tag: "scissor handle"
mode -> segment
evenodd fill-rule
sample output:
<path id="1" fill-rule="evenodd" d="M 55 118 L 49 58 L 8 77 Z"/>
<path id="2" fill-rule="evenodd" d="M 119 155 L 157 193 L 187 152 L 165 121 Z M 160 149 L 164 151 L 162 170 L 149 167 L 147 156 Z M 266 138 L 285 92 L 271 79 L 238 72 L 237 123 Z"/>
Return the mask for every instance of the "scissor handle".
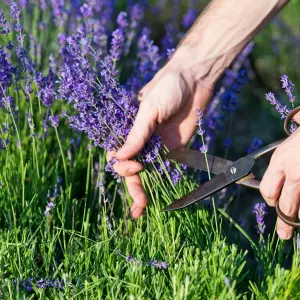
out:
<path id="1" fill-rule="evenodd" d="M 281 210 L 279 206 L 279 202 L 277 199 L 275 206 L 278 217 L 285 223 L 291 226 L 296 228 L 300 228 L 300 224 L 299 222 L 295 222 L 292 218 L 284 214 Z M 246 178 L 237 183 L 247 187 L 259 190 L 260 181 L 255 179 L 256 178 L 252 178 L 253 174 L 252 176 Z"/>
<path id="2" fill-rule="evenodd" d="M 257 160 L 259 159 L 268 153 L 276 149 L 284 140 L 279 141 L 266 146 L 248 155 Z M 296 228 L 300 228 L 300 224 L 299 222 L 295 222 L 292 218 L 284 214 L 281 210 L 279 206 L 279 202 L 277 199 L 275 206 L 278 217 L 285 223 L 291 226 Z M 260 181 L 255 179 L 252 173 L 250 175 L 243 179 L 238 182 L 240 184 L 248 187 L 253 188 L 258 190 L 260 185 Z M 300 113 L 300 107 L 298 107 L 291 111 L 291 112 L 287 117 L 284 123 L 284 129 L 286 133 L 290 136 L 292 133 L 290 130 L 290 122 L 292 121 L 296 114 Z"/>
<path id="3" fill-rule="evenodd" d="M 248 157 L 250 157 L 254 159 L 256 161 L 258 160 L 267 154 L 275 150 L 280 144 L 286 140 L 287 139 L 283 139 L 276 142 L 270 144 L 255 151 L 249 154 Z"/>
<path id="4" fill-rule="evenodd" d="M 296 108 L 290 112 L 286 119 L 285 120 L 284 125 L 284 129 L 288 136 L 289 134 L 289 136 L 294 132 L 291 132 L 289 126 L 291 121 L 292 121 L 296 114 L 298 114 L 300 111 L 300 107 L 298 107 Z"/>
<path id="5" fill-rule="evenodd" d="M 296 228 L 300 228 L 300 224 L 299 222 L 295 222 L 292 218 L 284 214 L 281 210 L 279 206 L 279 202 L 277 199 L 275 206 L 278 217 L 285 223 L 291 226 Z"/>

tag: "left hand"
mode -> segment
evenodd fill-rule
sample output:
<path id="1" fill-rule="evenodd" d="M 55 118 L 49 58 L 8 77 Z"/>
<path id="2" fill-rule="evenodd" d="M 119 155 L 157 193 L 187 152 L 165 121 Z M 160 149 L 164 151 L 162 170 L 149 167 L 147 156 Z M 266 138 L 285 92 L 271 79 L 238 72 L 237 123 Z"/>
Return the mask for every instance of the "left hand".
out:
<path id="1" fill-rule="evenodd" d="M 264 176 L 260 185 L 260 191 L 267 204 L 274 207 L 278 198 L 280 208 L 284 214 L 291 217 L 296 221 L 300 216 L 300 127 L 292 135 L 277 148 L 272 157 L 268 168 L 264 175 Z M 291 239 L 294 227 L 288 225 L 278 218 L 277 229 L 278 236 L 282 239 Z M 300 124 L 300 114 L 298 114 L 296 119 Z"/>

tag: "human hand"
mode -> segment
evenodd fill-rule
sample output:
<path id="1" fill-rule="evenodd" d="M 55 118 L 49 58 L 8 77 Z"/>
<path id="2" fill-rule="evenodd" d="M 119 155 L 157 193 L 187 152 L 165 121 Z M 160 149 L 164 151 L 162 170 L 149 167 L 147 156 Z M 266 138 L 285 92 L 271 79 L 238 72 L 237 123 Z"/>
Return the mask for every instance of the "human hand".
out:
<path id="1" fill-rule="evenodd" d="M 274 207 L 279 198 L 279 206 L 283 213 L 291 217 L 295 220 L 300 217 L 300 127 L 290 137 L 277 148 L 272 157 L 268 168 L 264 175 L 260 185 L 260 191 L 264 199 L 269 205 Z M 278 236 L 283 239 L 291 239 L 294 227 L 288 225 L 278 218 L 277 229 Z M 295 119 L 300 125 L 300 114 L 297 114 Z"/>
<path id="2" fill-rule="evenodd" d="M 143 148 L 146 143 L 154 132 L 162 137 L 164 144 L 170 149 L 186 145 L 194 133 L 196 125 L 196 109 L 199 108 L 203 111 L 206 107 L 212 93 L 213 85 L 195 79 L 192 74 L 186 71 L 180 71 L 173 63 L 167 65 L 141 90 L 139 100 L 141 101 L 138 113 L 134 124 L 123 147 L 116 153 L 112 152 L 108 153 L 108 160 L 113 156 L 117 158 L 118 162 L 114 164 L 114 169 L 117 173 L 125 178 L 129 193 L 133 200 L 131 211 L 131 216 L 136 218 L 142 215 L 147 203 L 147 198 L 138 174 L 143 168 L 141 164 L 130 159 L 136 156 Z"/>

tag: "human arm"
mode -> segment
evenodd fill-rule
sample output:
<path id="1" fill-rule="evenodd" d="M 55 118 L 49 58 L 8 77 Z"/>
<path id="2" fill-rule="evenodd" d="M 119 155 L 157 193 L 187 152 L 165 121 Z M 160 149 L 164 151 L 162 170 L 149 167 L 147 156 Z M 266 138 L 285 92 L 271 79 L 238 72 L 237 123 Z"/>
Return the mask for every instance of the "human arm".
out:
<path id="1" fill-rule="evenodd" d="M 136 173 L 142 170 L 142 164 L 129 160 L 140 152 L 146 142 L 155 131 L 162 136 L 164 142 L 169 148 L 173 148 L 185 145 L 194 133 L 196 121 L 196 107 L 204 111 L 210 99 L 215 82 L 243 48 L 267 22 L 281 10 L 289 1 L 285 0 L 270 0 L 266 1 L 256 0 L 214 0 L 195 23 L 193 27 L 179 45 L 173 57 L 141 91 L 141 105 L 134 125 L 124 146 L 114 155 L 121 161 L 114 165 L 116 172 L 125 177 L 129 192 L 133 199 L 131 213 L 133 217 L 140 217 L 147 203 L 147 199 L 142 187 L 141 181 Z"/>

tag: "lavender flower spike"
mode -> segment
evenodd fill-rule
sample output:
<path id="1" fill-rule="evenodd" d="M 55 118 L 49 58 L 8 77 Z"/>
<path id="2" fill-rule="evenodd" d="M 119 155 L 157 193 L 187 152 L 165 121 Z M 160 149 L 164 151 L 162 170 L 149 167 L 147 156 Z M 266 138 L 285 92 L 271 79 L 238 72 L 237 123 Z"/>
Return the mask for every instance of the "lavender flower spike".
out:
<path id="1" fill-rule="evenodd" d="M 264 233 L 266 226 L 264 220 L 264 216 L 267 214 L 266 205 L 265 203 L 256 203 L 254 207 L 253 213 L 256 215 L 256 220 L 257 224 L 256 226 L 258 234 L 262 235 Z"/>
<path id="2" fill-rule="evenodd" d="M 266 100 L 268 100 L 271 104 L 271 105 L 275 106 L 275 110 L 279 112 L 281 116 L 282 120 L 283 118 L 284 120 L 291 111 L 288 107 L 280 103 L 280 101 L 276 99 L 275 95 L 271 92 L 270 92 L 265 95 Z"/>
<path id="3" fill-rule="evenodd" d="M 288 80 L 288 76 L 287 75 L 283 75 L 280 80 L 282 83 L 282 88 L 286 90 L 285 91 L 287 95 L 290 102 L 293 103 L 295 100 L 295 96 L 293 95 L 294 85 L 292 82 L 293 81 Z"/>
<path id="4" fill-rule="evenodd" d="M 18 6 L 15 2 L 12 2 L 10 6 L 10 11 L 12 18 L 15 18 L 13 19 L 19 20 L 21 16 L 21 11 Z"/>

